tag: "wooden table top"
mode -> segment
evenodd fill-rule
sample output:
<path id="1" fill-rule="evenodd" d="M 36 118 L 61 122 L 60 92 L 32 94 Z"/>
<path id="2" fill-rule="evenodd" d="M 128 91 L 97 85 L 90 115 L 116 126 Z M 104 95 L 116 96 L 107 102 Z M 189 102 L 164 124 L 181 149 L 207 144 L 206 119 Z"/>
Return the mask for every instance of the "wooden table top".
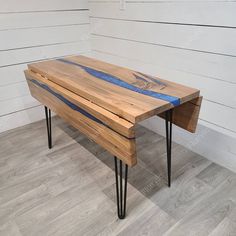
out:
<path id="1" fill-rule="evenodd" d="M 173 123 L 178 126 L 190 132 L 195 132 L 196 128 L 202 99 L 199 95 L 199 90 L 191 88 L 121 67 L 83 56 L 73 56 L 35 63 L 28 65 L 29 70 L 24 71 L 31 94 L 35 98 L 80 131 L 130 166 L 134 166 L 137 162 L 135 132 L 136 123 L 152 116 L 157 115 L 161 117 L 165 117 L 164 111 L 173 109 Z"/>
<path id="2" fill-rule="evenodd" d="M 125 68 L 107 63 L 94 59 L 83 56 L 73 56 L 63 58 L 35 63 L 31 64 L 28 66 L 30 70 L 45 77 L 50 81 L 80 96 L 102 108 L 111 112 L 133 123 L 138 122 L 155 115 L 199 97 L 199 90 L 158 78 Z"/>

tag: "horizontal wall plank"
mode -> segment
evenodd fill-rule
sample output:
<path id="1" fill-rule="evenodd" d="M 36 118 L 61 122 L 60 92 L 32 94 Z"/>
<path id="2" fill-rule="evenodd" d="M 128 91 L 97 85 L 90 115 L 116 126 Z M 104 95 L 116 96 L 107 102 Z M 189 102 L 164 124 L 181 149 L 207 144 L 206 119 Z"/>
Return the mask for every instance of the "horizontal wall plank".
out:
<path id="1" fill-rule="evenodd" d="M 29 47 L 43 45 L 53 44 L 58 43 L 73 42 L 78 41 L 84 39 L 88 39 L 89 31 L 89 27 L 86 23 L 86 25 L 59 26 L 56 27 L 44 28 L 21 29 L 6 31 L 0 31 L 0 50 L 6 50 L 18 48 Z"/>
<path id="2" fill-rule="evenodd" d="M 233 83 L 236 83 L 236 66 L 235 68 L 236 61 L 236 57 L 231 57 L 219 55 L 204 53 L 173 48 L 130 41 L 108 37 L 105 37 L 93 35 L 92 38 L 92 45 L 93 49 L 95 49 L 116 54 L 118 51 L 120 56 L 127 56 L 134 59 L 139 59 L 149 63 L 153 63 L 169 68 L 187 72 L 194 74 L 212 78 Z M 116 47 L 112 46 L 116 44 Z M 138 57 L 137 55 L 143 55 Z"/>
<path id="3" fill-rule="evenodd" d="M 14 0 L 4 1 L 0 0 L 0 88 L 0 132 L 33 122 L 44 118 L 43 110 L 38 102 L 30 95 L 23 71 L 27 68 L 27 64 L 30 63 L 65 56 L 84 53 L 90 50 L 89 33 L 89 29 L 88 0 L 53 0 L 47 1 L 25 0 L 18 1 Z"/>
<path id="4" fill-rule="evenodd" d="M 231 108 L 226 107 L 216 103 L 204 100 L 203 104 L 202 102 L 201 113 L 200 118 L 204 120 L 217 125 L 224 128 L 234 132 L 236 132 L 236 122 L 234 122 L 236 119 L 236 110 Z"/>
<path id="5" fill-rule="evenodd" d="M 17 65 L 6 67 L 0 68 L 0 86 L 4 86 L 15 83 L 21 82 L 25 80 L 24 74 L 21 73 L 26 69 L 27 65 L 28 64 L 19 64 L 21 65 Z"/>
<path id="6" fill-rule="evenodd" d="M 223 81 L 210 78 L 177 69 L 179 64 L 184 63 L 184 60 L 180 57 L 173 58 L 173 56 L 167 54 L 165 57 L 164 50 L 161 54 L 157 48 L 153 45 L 148 48 L 142 48 L 143 44 L 139 45 L 138 43 L 134 42 L 128 42 L 126 41 L 103 38 L 101 40 L 93 37 L 93 49 L 101 52 L 108 53 L 122 57 L 128 58 L 133 60 L 137 60 L 141 66 L 140 70 L 146 73 L 158 76 L 158 77 L 182 84 L 200 89 L 203 96 L 206 99 L 213 101 L 232 107 L 236 108 L 236 83 L 234 84 Z M 173 66 L 166 66 L 168 63 Z M 137 57 L 137 55 L 142 55 L 142 57 Z M 185 65 L 188 66 L 187 60 Z M 116 47 L 111 46 L 116 44 Z M 213 88 L 215 89 L 208 89 Z"/>
<path id="7" fill-rule="evenodd" d="M 0 87 L 0 102 L 6 100 L 8 100 L 21 97 L 24 96 L 29 95 L 29 90 L 26 81 L 23 81 L 23 82 L 12 84 Z M 20 72 L 23 73 L 23 72 L 24 71 Z"/>
<path id="8" fill-rule="evenodd" d="M 4 116 L 0 117 L 0 133 L 11 129 L 15 128 L 34 122 L 41 120 L 45 118 L 45 115 L 43 106 L 39 106 L 28 109 L 20 111 Z"/>
<path id="9" fill-rule="evenodd" d="M 3 69 L 4 70 L 3 75 L 7 75 L 8 70 L 2 68 L 1 67 L 4 67 L 13 65 L 21 63 L 25 63 L 34 61 L 38 60 L 49 59 L 55 57 L 81 53 L 89 50 L 90 46 L 90 44 L 88 40 L 82 40 L 76 42 L 70 43 L 66 43 L 44 46 L 27 48 L 14 50 L 4 51 L 0 51 L 0 74 L 1 76 L 1 70 Z M 0 84 L 8 84 L 11 80 L 9 77 L 1 77 Z"/>
<path id="10" fill-rule="evenodd" d="M 213 53 L 229 55 L 236 56 L 236 49 L 235 45 L 236 31 L 235 29 L 227 28 L 221 28 L 203 27 L 197 26 L 175 25 L 169 25 L 163 24 L 142 22 L 126 21 L 106 19 L 91 18 L 91 22 L 92 26 L 91 29 L 93 34 L 102 35 L 144 42 L 152 44 L 165 45 L 165 46 L 181 48 L 189 50 L 195 50 Z"/>
<path id="11" fill-rule="evenodd" d="M 170 23 L 193 24 L 210 25 L 217 26 L 236 27 L 236 20 L 235 16 L 236 8 L 236 3 L 234 2 L 220 1 L 222 2 L 212 1 L 163 1 L 136 1 L 134 2 L 130 1 L 125 4 L 125 10 L 120 10 L 120 2 L 115 2 L 108 1 L 106 2 L 90 2 L 89 7 L 91 17 L 111 18 L 131 20 L 147 21 L 164 22 Z"/>
<path id="12" fill-rule="evenodd" d="M 0 116 L 3 116 L 14 112 L 19 111 L 33 107 L 39 105 L 39 102 L 34 99 L 31 95 L 27 95 L 19 98 L 15 98 L 10 100 L 2 101 L 0 101 L 0 108 L 1 106 L 0 112 Z"/>
<path id="13" fill-rule="evenodd" d="M 0 15 L 0 30 L 7 30 L 21 28 L 30 28 L 37 27 L 54 26 L 63 25 L 78 24 L 82 24 L 89 23 L 88 11 L 58 11 L 56 12 L 45 12 L 23 13 L 1 14 Z"/>
<path id="14" fill-rule="evenodd" d="M 219 130 L 223 128 L 227 130 L 231 130 L 232 132 L 236 132 L 236 123 L 231 121 L 236 119 L 236 109 L 233 109 L 216 103 L 211 101 L 203 100 L 203 108 L 200 113 L 200 119 L 210 123 L 211 124 L 215 124 L 215 129 L 218 130 L 217 127 L 218 126 L 220 127 Z M 156 66 L 145 64 L 139 61 L 121 57 L 109 54 L 96 52 L 93 52 L 93 56 L 98 59 L 122 66 L 128 67 L 135 70 L 140 70 L 145 67 L 149 70 L 151 67 L 155 67 Z M 143 72 L 147 73 L 147 70 Z M 218 113 L 222 113 L 223 114 L 218 114 Z"/>
<path id="15" fill-rule="evenodd" d="M 48 1 L 28 0 L 21 0 L 19 4 L 19 0 L 8 0 L 7 2 L 3 0 L 1 0 L 0 3 L 1 4 L 0 13 L 11 12 L 18 12 L 35 11 L 39 11 L 60 10 L 65 10 L 80 9 L 84 9 L 88 8 L 88 4 L 87 0 L 70 0 L 68 3 L 68 0 L 52 0 Z"/>
<path id="16" fill-rule="evenodd" d="M 233 130 L 225 129 L 224 127 L 216 125 L 216 124 L 208 122 L 204 120 L 200 119 L 199 122 L 199 126 L 200 124 L 203 129 L 206 128 L 212 131 L 215 131 L 219 134 L 215 137 L 220 136 L 218 137 L 225 135 L 229 138 L 233 138 L 232 140 L 236 141 L 236 132 L 232 131 Z M 212 145 L 213 148 L 216 146 Z M 228 148 L 225 145 L 226 149 Z M 216 140 L 218 141 L 217 137 Z M 229 152 L 231 151 L 230 149 Z M 236 148 L 236 145 L 235 146 Z"/>

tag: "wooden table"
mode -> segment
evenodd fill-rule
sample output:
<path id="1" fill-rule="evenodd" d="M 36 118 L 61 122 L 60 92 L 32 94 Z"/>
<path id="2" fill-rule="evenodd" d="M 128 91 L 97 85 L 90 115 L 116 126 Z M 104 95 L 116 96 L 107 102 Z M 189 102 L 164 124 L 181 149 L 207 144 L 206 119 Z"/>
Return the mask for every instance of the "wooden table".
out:
<path id="1" fill-rule="evenodd" d="M 83 56 L 72 56 L 53 60 L 30 64 L 25 72 L 26 79 L 32 96 L 42 103 L 45 107 L 48 141 L 49 148 L 52 148 L 51 113 L 52 110 L 66 121 L 103 147 L 113 155 L 115 160 L 115 171 L 118 217 L 121 219 L 125 218 L 126 210 L 127 183 L 128 173 L 128 166 L 133 167 L 137 162 L 135 135 L 135 125 L 139 122 L 151 117 L 157 115 L 165 119 L 166 123 L 167 160 L 168 172 L 168 184 L 170 187 L 171 179 L 171 153 L 172 131 L 172 123 L 190 132 L 195 132 L 201 104 L 202 97 L 199 96 L 199 90 L 191 88 L 162 79 Z M 126 168 L 123 171 L 123 162 Z"/>

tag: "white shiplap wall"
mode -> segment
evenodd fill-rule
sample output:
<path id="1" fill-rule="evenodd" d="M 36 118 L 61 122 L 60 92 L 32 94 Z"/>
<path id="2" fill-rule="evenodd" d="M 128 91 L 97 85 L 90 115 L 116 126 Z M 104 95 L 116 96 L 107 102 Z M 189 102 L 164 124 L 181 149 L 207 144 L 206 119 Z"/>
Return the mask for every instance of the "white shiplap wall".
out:
<path id="1" fill-rule="evenodd" d="M 128 67 L 193 87 L 199 88 L 204 98 L 201 111 L 198 131 L 195 135 L 191 135 L 175 127 L 174 139 L 178 142 L 218 163 L 236 171 L 236 43 L 236 1 L 186 1 L 130 0 L 125 2 L 123 11 L 120 1 L 89 0 L 92 52 L 95 57 L 114 63 Z M 164 134 L 163 125 L 156 117 L 143 123 L 148 127 Z"/>
<path id="2" fill-rule="evenodd" d="M 0 94 L 0 132 L 42 119 L 44 115 L 42 106 L 30 96 L 23 72 L 26 67 L 27 63 L 73 54 L 84 53 L 90 50 L 89 45 L 89 28 L 88 5 L 87 0 L 52 0 L 48 1 L 28 0 L 10 0 L 6 1 L 0 0 Z"/>

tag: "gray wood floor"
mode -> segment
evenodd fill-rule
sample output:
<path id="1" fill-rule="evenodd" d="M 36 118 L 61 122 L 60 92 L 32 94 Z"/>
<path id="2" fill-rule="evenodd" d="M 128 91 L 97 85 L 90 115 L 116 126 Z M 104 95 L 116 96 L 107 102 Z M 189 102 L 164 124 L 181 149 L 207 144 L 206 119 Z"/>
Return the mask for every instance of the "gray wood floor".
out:
<path id="1" fill-rule="evenodd" d="M 236 174 L 224 168 L 217 165 L 177 144 L 173 144 L 172 175 L 172 187 L 168 188 L 166 184 L 166 166 L 165 139 L 158 135 L 141 127 L 138 128 L 138 165 L 129 170 L 128 189 L 127 216 L 125 220 L 118 220 L 116 214 L 114 166 L 113 157 L 103 149 L 69 126 L 56 116 L 53 120 L 53 149 L 48 150 L 45 126 L 45 121 L 35 123 L 4 133 L 0 135 L 0 235 L 12 235 L 16 236 L 37 235 L 126 235 L 165 235 L 184 236 L 188 235 L 211 236 L 236 235 Z"/>

